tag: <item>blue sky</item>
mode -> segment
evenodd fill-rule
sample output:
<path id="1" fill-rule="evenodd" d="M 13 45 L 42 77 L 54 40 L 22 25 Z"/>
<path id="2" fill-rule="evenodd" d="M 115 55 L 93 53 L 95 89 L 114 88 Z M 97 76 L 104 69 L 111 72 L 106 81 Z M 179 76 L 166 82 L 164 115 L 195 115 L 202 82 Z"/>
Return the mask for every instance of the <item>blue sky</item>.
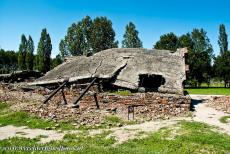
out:
<path id="1" fill-rule="evenodd" d="M 230 0 L 147 0 L 78 0 L 0 0 L 0 47 L 7 50 L 18 50 L 21 34 L 31 35 L 35 43 L 35 47 L 36 49 L 42 28 L 46 28 L 50 34 L 53 46 L 52 57 L 58 53 L 58 46 L 60 41 L 65 35 L 68 27 L 74 22 L 81 20 L 84 16 L 88 15 L 93 18 L 97 16 L 107 16 L 113 23 L 113 27 L 116 33 L 116 38 L 119 42 L 120 47 L 125 29 L 126 24 L 131 21 L 135 24 L 137 29 L 139 32 L 139 36 L 143 43 L 143 48 L 152 48 L 156 41 L 159 40 L 160 35 L 171 32 L 180 35 L 190 31 L 194 28 L 203 28 L 206 30 L 214 49 L 215 54 L 219 54 L 219 48 L 217 43 L 218 35 L 218 27 L 221 23 L 225 24 L 228 35 L 230 35 Z"/>

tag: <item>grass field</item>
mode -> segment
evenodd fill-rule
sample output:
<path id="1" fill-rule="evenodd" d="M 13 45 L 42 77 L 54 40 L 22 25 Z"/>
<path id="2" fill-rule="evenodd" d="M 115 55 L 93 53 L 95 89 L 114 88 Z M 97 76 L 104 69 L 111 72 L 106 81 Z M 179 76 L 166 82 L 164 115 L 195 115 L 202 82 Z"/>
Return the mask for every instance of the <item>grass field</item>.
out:
<path id="1" fill-rule="evenodd" d="M 185 88 L 189 94 L 197 94 L 212 95 L 230 95 L 230 88 L 225 88 L 213 87 L 207 88 L 209 87 L 203 87 L 201 88 Z"/>
<path id="2" fill-rule="evenodd" d="M 59 141 L 53 141 L 49 143 L 45 144 L 39 144 L 39 138 L 33 139 L 22 138 L 16 137 L 10 139 L 0 140 L 0 147 L 19 147 L 23 146 L 30 147 L 51 147 L 76 148 L 76 151 L 71 150 L 69 151 L 65 151 L 65 153 L 82 153 L 99 154 L 97 153 L 106 154 L 115 154 L 120 153 L 131 154 L 164 153 L 181 154 L 188 153 L 230 153 L 230 136 L 213 131 L 214 128 L 205 124 L 196 122 L 190 122 L 182 121 L 173 127 L 162 128 L 158 132 L 154 133 L 146 134 L 148 136 L 146 138 L 130 140 L 120 145 L 112 146 L 116 141 L 113 137 L 109 138 L 107 137 L 112 131 L 107 131 L 97 135 L 93 136 L 88 136 L 86 131 L 84 135 L 84 133 L 74 134 L 66 134 L 63 140 Z M 55 151 L 45 151 L 48 153 L 63 153 L 63 151 L 53 150 Z M 44 153 L 44 151 L 35 151 L 32 153 Z M 19 151 L 22 153 L 27 153 L 32 151 Z M 2 153 L 7 152 L 3 149 L 0 149 Z"/>

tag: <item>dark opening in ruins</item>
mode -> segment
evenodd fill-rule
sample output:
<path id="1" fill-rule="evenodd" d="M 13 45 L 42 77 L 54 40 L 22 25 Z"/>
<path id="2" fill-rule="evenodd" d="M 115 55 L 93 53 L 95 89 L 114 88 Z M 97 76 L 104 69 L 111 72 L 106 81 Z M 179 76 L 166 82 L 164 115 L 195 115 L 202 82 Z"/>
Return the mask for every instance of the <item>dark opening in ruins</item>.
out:
<path id="1" fill-rule="evenodd" d="M 165 78 L 162 77 L 162 75 L 148 74 L 140 74 L 139 77 L 139 87 L 141 87 L 145 88 L 145 91 L 158 91 L 158 89 L 160 86 L 165 84 Z"/>

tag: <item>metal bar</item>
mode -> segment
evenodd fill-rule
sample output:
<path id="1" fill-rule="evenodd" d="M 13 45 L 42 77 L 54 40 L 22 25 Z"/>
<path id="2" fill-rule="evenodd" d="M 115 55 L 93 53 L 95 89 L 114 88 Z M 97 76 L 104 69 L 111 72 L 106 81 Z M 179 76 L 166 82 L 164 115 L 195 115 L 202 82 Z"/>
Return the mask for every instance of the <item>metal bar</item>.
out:
<path id="1" fill-rule="evenodd" d="M 94 78 L 92 81 L 81 94 L 79 97 L 73 100 L 73 104 L 76 105 L 85 94 L 87 92 L 97 79 L 98 78 Z"/>
<path id="2" fill-rule="evenodd" d="M 64 88 L 62 88 L 61 91 L 63 97 L 64 103 L 64 105 L 67 105 L 67 101 L 64 93 Z"/>
<path id="3" fill-rule="evenodd" d="M 68 80 L 66 80 L 56 89 L 47 97 L 43 103 L 44 104 L 46 104 L 54 95 L 68 83 Z"/>
<path id="4" fill-rule="evenodd" d="M 98 110 L 99 108 L 99 106 L 97 98 L 97 93 L 94 93 L 94 97 L 96 104 Z"/>

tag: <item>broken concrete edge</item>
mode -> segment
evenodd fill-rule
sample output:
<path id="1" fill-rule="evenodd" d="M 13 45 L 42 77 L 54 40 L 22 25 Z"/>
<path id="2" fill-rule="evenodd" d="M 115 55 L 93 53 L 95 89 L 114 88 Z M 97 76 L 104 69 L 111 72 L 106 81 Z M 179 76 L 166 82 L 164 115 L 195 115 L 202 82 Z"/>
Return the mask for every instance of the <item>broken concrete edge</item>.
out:
<path id="1" fill-rule="evenodd" d="M 187 53 L 187 48 L 176 49 L 178 51 L 161 50 L 157 50 L 153 49 L 152 50 L 142 49 L 136 49 L 130 48 L 122 49 L 115 48 L 109 49 L 94 54 L 88 62 L 89 64 L 93 59 L 94 61 L 94 57 L 98 60 L 98 64 L 93 66 L 95 66 L 94 70 L 86 72 L 84 75 L 78 74 L 73 75 L 69 79 L 70 83 L 78 82 L 82 82 L 79 80 L 90 82 L 90 79 L 96 76 L 101 79 L 112 80 L 111 84 L 116 86 L 131 89 L 138 89 L 139 85 L 139 81 L 136 76 L 140 75 L 141 73 L 146 74 L 153 74 L 160 75 L 164 78 L 167 76 L 166 84 L 159 87 L 159 92 L 179 93 L 183 93 L 182 83 L 186 78 L 186 74 L 182 72 L 186 72 L 186 68 L 185 63 L 184 54 Z M 154 69 L 148 72 L 147 68 L 143 68 L 143 70 L 136 71 L 135 76 L 133 80 L 134 82 L 129 81 L 131 76 L 125 78 L 125 71 L 130 71 L 130 66 L 125 67 L 129 61 L 134 67 L 136 61 L 133 61 L 133 59 L 130 59 L 130 56 L 134 56 L 139 54 L 143 54 L 145 53 L 154 56 L 158 56 L 163 59 L 162 57 L 166 56 L 165 59 L 174 57 L 180 61 L 178 66 L 172 70 L 178 69 L 177 76 L 173 77 L 178 80 L 174 82 L 167 82 L 168 79 L 173 80 L 170 76 L 171 76 L 173 72 L 169 73 L 163 69 L 164 70 L 155 69 L 154 73 L 152 72 Z M 82 59 L 87 61 L 88 57 L 82 56 L 78 57 L 72 57 L 72 60 L 66 62 L 60 65 L 49 72 L 46 73 L 45 78 L 43 77 L 32 83 L 29 83 L 29 85 L 44 85 L 55 84 L 63 82 L 64 78 L 68 76 L 68 73 L 54 78 L 46 79 L 46 76 L 48 76 L 56 71 L 59 71 L 59 68 L 69 63 L 75 63 L 79 60 L 82 61 Z M 122 60 L 121 63 L 126 62 L 122 66 L 120 62 L 116 64 L 115 62 L 116 67 L 111 70 L 113 72 L 109 72 L 105 74 L 96 71 L 101 68 L 100 67 L 108 55 L 108 53 L 111 53 L 113 59 L 118 57 L 113 57 L 113 55 L 119 54 L 129 57 Z M 155 62 L 153 59 L 152 63 L 156 62 L 157 63 L 162 62 L 155 58 Z M 66 67 L 62 72 L 69 68 L 70 67 Z M 171 86 L 175 83 L 177 87 Z M 172 61 L 172 65 L 176 62 Z M 98 59 L 99 56 L 102 59 Z M 117 79 L 114 82 L 113 79 Z M 106 66 L 108 62 L 104 65 Z M 72 68 L 74 65 L 72 64 Z M 165 73 L 161 71 L 165 71 Z"/>
<path id="2" fill-rule="evenodd" d="M 94 73 L 90 76 L 82 76 L 72 77 L 68 78 L 68 82 L 70 83 L 74 83 L 81 80 L 95 78 L 95 77 L 102 80 L 105 79 L 111 79 L 117 71 L 118 70 L 121 68 L 125 67 L 128 64 L 126 63 L 123 64 L 115 69 L 115 71 L 108 75 L 100 75 L 96 74 L 96 72 Z M 42 85 L 40 86 L 44 85 L 55 84 L 64 82 L 67 79 L 56 79 L 54 80 L 49 80 L 37 81 L 29 83 L 27 85 L 31 86 L 38 85 Z"/>

